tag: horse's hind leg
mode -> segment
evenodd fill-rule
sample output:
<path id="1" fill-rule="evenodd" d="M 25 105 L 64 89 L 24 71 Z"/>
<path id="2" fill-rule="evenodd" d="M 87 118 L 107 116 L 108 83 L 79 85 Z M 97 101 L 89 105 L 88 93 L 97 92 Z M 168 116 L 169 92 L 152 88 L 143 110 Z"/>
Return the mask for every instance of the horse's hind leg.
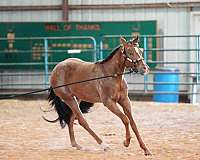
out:
<path id="1" fill-rule="evenodd" d="M 80 110 L 77 102 L 75 98 L 71 96 L 65 97 L 67 96 L 63 97 L 62 98 L 66 104 L 70 107 L 73 113 L 76 117 L 77 118 L 80 125 L 90 133 L 97 142 L 98 144 L 102 144 L 103 145 L 102 141 L 96 134 L 89 126 L 85 119 L 84 118 Z M 104 148 L 105 151 L 107 148 L 107 146 L 103 146 Z"/>
<path id="2" fill-rule="evenodd" d="M 109 109 L 109 110 L 121 119 L 125 127 L 126 131 L 126 140 L 124 142 L 124 146 L 127 147 L 129 146 L 131 138 L 129 127 L 129 120 L 127 116 L 122 113 L 116 103 L 117 102 L 115 102 L 111 100 L 107 100 L 107 102 L 103 104 Z"/>
<path id="3" fill-rule="evenodd" d="M 69 130 L 69 134 L 72 147 L 76 147 L 79 151 L 81 148 L 81 146 L 77 144 L 76 139 L 75 141 L 74 130 L 73 128 L 75 117 L 73 113 L 70 119 L 70 121 L 68 125 Z"/>

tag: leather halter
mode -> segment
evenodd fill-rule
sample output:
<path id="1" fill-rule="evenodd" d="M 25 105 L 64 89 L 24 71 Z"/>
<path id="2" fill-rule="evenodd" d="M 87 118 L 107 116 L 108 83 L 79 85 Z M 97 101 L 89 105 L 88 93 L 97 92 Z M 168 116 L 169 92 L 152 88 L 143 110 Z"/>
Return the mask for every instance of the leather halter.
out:
<path id="1" fill-rule="evenodd" d="M 138 72 L 137 68 L 136 68 L 138 63 L 143 60 L 145 59 L 141 56 L 137 59 L 134 60 L 129 57 L 126 52 L 126 50 L 124 46 L 122 46 L 121 52 L 122 52 L 125 59 L 124 62 L 123 66 L 125 66 L 126 61 L 128 61 L 134 64 L 133 65 L 134 68 L 131 68 L 133 71 L 137 73 Z"/>

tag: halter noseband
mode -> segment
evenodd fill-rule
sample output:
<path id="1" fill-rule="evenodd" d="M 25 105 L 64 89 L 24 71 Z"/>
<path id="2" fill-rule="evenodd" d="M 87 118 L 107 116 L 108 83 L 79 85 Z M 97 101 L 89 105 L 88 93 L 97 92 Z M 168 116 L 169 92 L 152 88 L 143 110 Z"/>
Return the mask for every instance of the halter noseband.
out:
<path id="1" fill-rule="evenodd" d="M 132 63 L 135 64 L 139 63 L 141 61 L 145 59 L 141 57 L 135 60 L 133 60 L 126 55 L 125 59 L 126 57 L 126 61 L 127 60 Z"/>

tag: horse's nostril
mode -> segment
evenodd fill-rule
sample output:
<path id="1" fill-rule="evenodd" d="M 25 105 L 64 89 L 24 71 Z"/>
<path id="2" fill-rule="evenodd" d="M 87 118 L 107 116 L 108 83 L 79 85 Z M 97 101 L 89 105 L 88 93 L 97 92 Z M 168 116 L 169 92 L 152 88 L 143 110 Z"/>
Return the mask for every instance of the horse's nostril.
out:
<path id="1" fill-rule="evenodd" d="M 142 68 L 145 70 L 148 68 L 144 67 Z"/>

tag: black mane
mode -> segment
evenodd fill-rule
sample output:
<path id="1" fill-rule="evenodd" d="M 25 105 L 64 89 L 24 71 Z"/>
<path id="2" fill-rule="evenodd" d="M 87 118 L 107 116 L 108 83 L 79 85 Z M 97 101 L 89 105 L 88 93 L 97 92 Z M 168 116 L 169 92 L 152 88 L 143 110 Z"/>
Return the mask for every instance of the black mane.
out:
<path id="1" fill-rule="evenodd" d="M 101 64 L 106 62 L 110 60 L 115 54 L 116 52 L 121 46 L 120 45 L 118 46 L 112 50 L 112 51 L 109 56 L 104 59 L 102 59 L 104 60 L 97 62 Z"/>

